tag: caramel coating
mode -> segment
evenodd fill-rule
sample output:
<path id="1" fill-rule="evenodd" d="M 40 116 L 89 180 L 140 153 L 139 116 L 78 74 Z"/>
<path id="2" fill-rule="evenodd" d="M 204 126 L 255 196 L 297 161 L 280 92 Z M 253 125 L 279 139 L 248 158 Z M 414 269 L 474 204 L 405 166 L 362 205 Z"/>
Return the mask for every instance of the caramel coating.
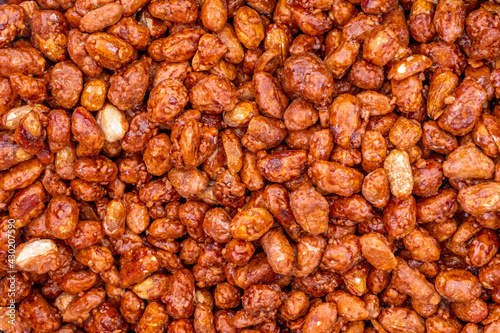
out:
<path id="1" fill-rule="evenodd" d="M 172 333 L 491 333 L 500 331 L 500 60 L 500 5 L 498 0 L 44 0 L 34 1 L 8 0 L 0 6 L 0 332 L 83 333 L 131 332 Z"/>

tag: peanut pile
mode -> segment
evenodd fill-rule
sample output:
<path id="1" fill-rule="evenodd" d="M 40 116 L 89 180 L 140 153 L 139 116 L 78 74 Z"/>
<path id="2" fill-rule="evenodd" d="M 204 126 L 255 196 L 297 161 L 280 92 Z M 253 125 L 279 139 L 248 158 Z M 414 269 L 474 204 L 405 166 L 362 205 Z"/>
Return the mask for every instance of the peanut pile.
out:
<path id="1" fill-rule="evenodd" d="M 7 0 L 0 7 L 0 332 L 11 333 L 434 333 L 500 333 L 500 70 L 500 0 Z"/>

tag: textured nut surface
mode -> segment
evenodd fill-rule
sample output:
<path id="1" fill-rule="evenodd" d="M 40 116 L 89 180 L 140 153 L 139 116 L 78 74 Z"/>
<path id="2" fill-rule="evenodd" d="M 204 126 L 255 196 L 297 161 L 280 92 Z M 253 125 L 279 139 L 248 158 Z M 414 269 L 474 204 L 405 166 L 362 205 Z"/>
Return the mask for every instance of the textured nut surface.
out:
<path id="1" fill-rule="evenodd" d="M 388 178 L 392 194 L 397 197 L 400 198 L 408 197 L 412 192 L 413 188 L 413 176 L 411 171 L 411 167 L 408 154 L 402 150 L 394 149 L 396 150 L 391 151 L 384 162 L 384 169 Z"/>
<path id="2" fill-rule="evenodd" d="M 150 333 L 499 333 L 500 327 L 500 0 L 5 0 L 0 6 L 0 332 L 81 333 L 133 332 Z"/>

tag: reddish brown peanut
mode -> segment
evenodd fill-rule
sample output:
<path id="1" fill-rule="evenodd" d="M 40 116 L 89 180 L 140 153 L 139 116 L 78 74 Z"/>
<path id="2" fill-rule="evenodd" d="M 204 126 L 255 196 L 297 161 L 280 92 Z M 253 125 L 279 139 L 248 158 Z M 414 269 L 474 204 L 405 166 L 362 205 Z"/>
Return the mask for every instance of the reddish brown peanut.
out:
<path id="1" fill-rule="evenodd" d="M 0 332 L 81 333 L 133 332 L 146 333 L 500 333 L 500 81 L 500 0 L 470 0 L 5 0 L 0 7 Z"/>

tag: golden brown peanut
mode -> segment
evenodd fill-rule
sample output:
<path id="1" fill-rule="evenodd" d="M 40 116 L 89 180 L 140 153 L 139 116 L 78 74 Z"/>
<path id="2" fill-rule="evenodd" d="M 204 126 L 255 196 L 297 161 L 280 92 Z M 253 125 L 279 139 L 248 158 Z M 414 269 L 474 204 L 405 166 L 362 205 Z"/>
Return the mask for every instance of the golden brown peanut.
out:
<path id="1" fill-rule="evenodd" d="M 79 212 L 76 201 L 68 197 L 56 197 L 52 198 L 47 208 L 48 215 L 46 224 L 49 231 L 55 238 L 66 239 L 70 237 L 73 233 L 75 231 L 78 220 Z"/>
<path id="2" fill-rule="evenodd" d="M 159 300 L 167 290 L 168 286 L 168 282 L 170 281 L 170 277 L 166 274 L 156 273 L 147 278 L 141 282 L 135 285 L 131 289 L 139 298 L 147 300 Z"/>
<path id="3" fill-rule="evenodd" d="M 82 249 L 76 252 L 75 257 L 76 260 L 84 265 L 88 266 L 94 273 L 99 273 L 107 270 L 111 268 L 113 264 L 113 258 L 111 253 L 109 249 L 103 246 L 95 245 Z"/>
<path id="4" fill-rule="evenodd" d="M 169 318 L 166 312 L 165 306 L 157 302 L 150 302 L 146 308 L 138 324 L 137 329 L 144 332 L 153 332 L 156 330 L 164 331 L 167 327 Z"/>
<path id="5" fill-rule="evenodd" d="M 399 198 L 403 198 L 408 197 L 412 193 L 413 187 L 413 176 L 411 171 L 411 167 L 408 155 L 405 151 L 397 149 L 393 149 L 384 161 L 384 169 L 388 179 L 392 194 Z"/>
<path id="6" fill-rule="evenodd" d="M 435 195 L 424 198 L 419 199 L 417 203 L 417 217 L 419 221 L 423 223 L 432 222 L 443 222 L 446 218 L 451 218 L 456 211 L 458 206 L 456 200 L 456 191 L 453 189 L 443 189 L 438 191 Z"/>
<path id="7" fill-rule="evenodd" d="M 394 113 L 392 112 L 385 115 L 372 117 L 368 123 L 367 127 L 367 131 L 377 131 L 381 133 L 384 137 L 388 136 L 390 130 L 395 122 L 398 118 L 398 116 Z"/>
<path id="8" fill-rule="evenodd" d="M 436 278 L 436 290 L 444 297 L 455 302 L 469 302 L 478 297 L 481 292 L 481 286 L 478 279 L 471 273 L 464 270 L 455 269 L 450 271 L 440 272 Z"/>
<path id="9" fill-rule="evenodd" d="M 193 321 L 193 324 L 195 331 L 201 332 L 216 333 L 214 325 L 214 318 L 211 307 L 207 305 L 203 304 L 198 304 L 195 309 Z"/>
<path id="10" fill-rule="evenodd" d="M 376 131 L 366 131 L 361 145 L 362 162 L 362 166 L 365 171 L 370 172 L 382 167 L 386 158 L 387 150 L 387 142 L 380 132 Z"/>
<path id="11" fill-rule="evenodd" d="M 283 117 L 284 122 L 287 128 L 292 131 L 295 130 L 302 130 L 314 124 L 318 119 L 318 113 L 314 108 L 312 104 L 302 99 L 296 99 L 291 102 L 284 112 Z"/>
<path id="12" fill-rule="evenodd" d="M 432 65 L 432 60 L 424 55 L 412 55 L 401 60 L 394 64 L 391 68 L 387 75 L 387 79 L 402 80 L 421 72 L 428 68 Z"/>
<path id="13" fill-rule="evenodd" d="M 397 148 L 402 150 L 406 150 L 414 146 L 420 139 L 422 135 L 422 130 L 419 123 L 417 121 L 408 119 L 404 117 L 400 117 L 394 124 L 389 134 L 389 139 Z"/>
<path id="14" fill-rule="evenodd" d="M 178 62 L 190 59 L 196 52 L 199 39 L 204 32 L 204 30 L 192 28 L 187 28 L 169 36 L 164 39 L 160 39 L 155 41 L 160 43 L 159 60 L 155 59 L 153 52 L 154 41 L 148 49 L 148 52 L 155 62 L 163 60 L 171 62 Z"/>
<path id="15" fill-rule="evenodd" d="M 174 274 L 168 286 L 167 291 L 162 297 L 162 302 L 166 304 L 166 312 L 175 319 L 186 318 L 192 315 L 194 310 L 194 280 L 193 276 L 189 271 L 184 269 L 179 271 Z M 183 298 L 181 302 L 180 296 Z"/>
<path id="16" fill-rule="evenodd" d="M 382 68 L 378 66 L 371 64 L 364 60 L 358 60 L 353 64 L 351 69 L 349 73 L 348 79 L 359 88 L 369 90 L 377 90 L 381 88 L 383 84 L 384 80 L 384 73 Z"/>
<path id="17" fill-rule="evenodd" d="M 421 79 L 416 76 L 412 76 L 400 81 L 395 80 L 391 80 L 391 86 L 392 92 L 396 100 L 396 105 L 399 106 L 401 112 L 405 113 L 410 113 L 419 111 L 423 102 L 422 89 L 422 83 Z"/>
<path id="18" fill-rule="evenodd" d="M 255 100 L 261 111 L 264 116 L 272 117 L 281 119 L 288 105 L 288 99 L 282 91 L 277 79 L 270 74 L 265 72 L 258 72 L 254 74 L 253 81 L 255 96 Z"/>
<path id="19" fill-rule="evenodd" d="M 320 264 L 322 259 L 323 253 L 326 247 L 326 242 L 322 236 L 316 236 L 306 235 L 300 239 L 300 241 L 297 247 L 297 260 L 296 264 L 294 268 L 293 275 L 297 277 L 303 277 L 308 275 L 312 273 Z"/>
<path id="20" fill-rule="evenodd" d="M 82 72 L 90 76 L 95 77 L 101 73 L 103 68 L 93 59 L 89 55 L 85 47 L 85 43 L 90 35 L 85 33 L 80 32 L 78 29 L 72 29 L 68 35 L 68 52 L 70 57 L 77 65 Z"/>
<path id="21" fill-rule="evenodd" d="M 40 117 L 36 111 L 30 111 L 20 122 L 14 133 L 14 139 L 20 146 L 26 154 L 39 154 L 44 146 L 43 141 L 46 135 L 46 133 L 43 127 L 41 116 Z"/>
<path id="22" fill-rule="evenodd" d="M 0 175 L 0 188 L 4 191 L 8 191 L 21 189 L 30 186 L 41 174 L 43 170 L 43 165 L 37 157 L 32 159 L 18 164 Z"/>
<path id="23" fill-rule="evenodd" d="M 486 100 L 486 92 L 482 86 L 471 78 L 470 80 L 465 80 L 457 87 L 452 95 L 454 99 L 452 104 L 450 104 L 446 107 L 438 121 L 439 126 L 453 135 L 464 135 L 470 132 L 477 121 L 482 110 L 483 104 Z"/>
<path id="24" fill-rule="evenodd" d="M 306 53 L 298 55 L 294 55 L 286 59 L 284 66 L 284 82 L 283 87 L 286 92 L 293 92 L 308 101 L 315 103 L 320 103 L 324 100 L 325 96 L 330 96 L 333 91 L 333 79 L 326 66 L 321 63 L 317 57 L 309 53 Z M 313 75 L 314 79 L 311 81 L 308 80 L 309 75 Z"/>
<path id="25" fill-rule="evenodd" d="M 255 251 L 255 248 L 252 243 L 243 240 L 237 239 L 233 239 L 226 245 L 222 252 L 222 254 L 227 261 L 238 266 L 242 266 L 246 265 L 251 258 Z"/>
<path id="26" fill-rule="evenodd" d="M 344 40 L 341 45 L 328 54 L 325 59 L 325 66 L 331 71 L 334 78 L 338 79 L 345 75 L 353 63 L 354 64 L 355 60 L 360 48 L 360 44 L 357 40 Z"/>
<path id="27" fill-rule="evenodd" d="M 81 178 L 87 181 L 100 182 L 110 182 L 115 179 L 118 173 L 118 169 L 115 163 L 109 159 L 103 156 L 98 156 L 92 159 L 88 158 L 81 158 L 77 160 L 74 166 L 74 170 L 77 177 Z"/>
<path id="28" fill-rule="evenodd" d="M 367 259 L 369 263 L 373 265 L 375 268 L 383 270 L 391 270 L 396 267 L 397 264 L 396 259 L 389 245 L 389 242 L 384 236 L 377 233 L 368 233 L 360 237 L 361 250 L 363 254 Z"/>
<path id="29" fill-rule="evenodd" d="M 405 308 L 399 307 L 395 307 L 393 308 L 387 308 L 382 310 L 380 315 L 378 319 L 380 323 L 387 331 L 391 332 L 396 332 L 399 330 L 406 330 L 421 333 L 425 332 L 424 320 L 413 311 Z"/>
<path id="30" fill-rule="evenodd" d="M 328 227 L 328 202 L 313 188 L 304 186 L 295 191 L 290 194 L 290 205 L 294 216 L 296 220 L 305 230 L 313 235 L 318 235 L 326 231 Z"/>
<path id="31" fill-rule="evenodd" d="M 212 31 L 217 32 L 221 31 L 224 27 L 226 23 L 228 17 L 228 13 L 227 4 L 225 0 L 211 0 L 204 2 L 201 8 L 200 17 L 204 27 Z"/>
<path id="32" fill-rule="evenodd" d="M 355 195 L 348 197 L 342 197 L 334 200 L 330 205 L 330 212 L 329 216 L 334 218 L 353 221 L 356 222 L 364 222 L 370 220 L 373 216 L 372 208 L 368 201 L 360 195 L 355 194 Z"/>
<path id="33" fill-rule="evenodd" d="M 359 13 L 359 14 L 351 18 L 344 27 L 343 35 L 345 38 L 359 41 L 363 41 L 367 38 L 371 31 L 380 25 L 382 22 L 379 17 L 372 15 L 367 15 L 363 13 Z M 358 5 L 359 1 L 355 4 Z"/>
<path id="34" fill-rule="evenodd" d="M 141 150 L 146 147 L 149 139 L 155 135 L 155 127 L 154 123 L 150 120 L 147 112 L 143 112 L 136 115 L 132 120 L 129 127 L 129 131 L 125 135 L 122 142 L 122 146 L 125 151 L 129 151 L 136 152 Z"/>
<path id="35" fill-rule="evenodd" d="M 122 110 L 128 109 L 140 103 L 143 99 L 148 87 L 149 74 L 152 61 L 149 57 L 143 57 L 142 59 L 134 62 L 112 75 L 109 80 L 109 84 L 110 84 L 107 95 L 108 100 Z"/>
<path id="36" fill-rule="evenodd" d="M 440 69 L 435 72 L 432 77 L 430 81 L 429 96 L 427 102 L 427 113 L 431 119 L 436 120 L 443 112 L 443 110 L 446 106 L 445 99 L 453 93 L 458 84 L 458 76 L 450 70 L 446 69 Z"/>
<path id="37" fill-rule="evenodd" d="M 85 46 L 87 52 L 90 58 L 96 61 L 99 65 L 112 70 L 116 70 L 129 63 L 137 57 L 137 51 L 131 45 L 112 35 L 101 32 L 97 32 L 90 35 L 87 40 Z M 112 51 L 117 49 L 121 51 L 117 53 Z"/>
<path id="38" fill-rule="evenodd" d="M 17 99 L 17 95 L 13 88 L 10 84 L 8 79 L 4 78 L 0 78 L 0 115 L 4 114 L 8 111 L 13 108 L 15 103 Z"/>
<path id="39" fill-rule="evenodd" d="M 25 28 L 24 18 L 25 14 L 23 7 L 15 5 L 5 5 L 0 9 L 2 13 L 6 18 L 5 26 L 2 30 L 1 36 L 0 38 L 1 42 L 0 46 L 3 47 L 15 39 L 18 34 L 19 36 Z"/>
<path id="40" fill-rule="evenodd" d="M 260 170 L 261 175 L 272 182 L 281 183 L 297 178 L 306 169 L 307 153 L 305 150 L 289 150 L 278 153 L 266 155 L 265 153 L 259 153 L 257 164 Z"/>
<path id="41" fill-rule="evenodd" d="M 402 199 L 392 196 L 384 210 L 383 218 L 384 224 L 389 236 L 395 238 L 402 238 L 407 234 L 415 227 L 417 218 L 416 205 L 415 199 L 410 195 L 407 199 Z"/>
<path id="42" fill-rule="evenodd" d="M 220 30 L 216 32 L 217 37 L 222 41 L 227 48 L 227 52 L 224 56 L 224 59 L 231 63 L 238 64 L 243 60 L 244 55 L 244 51 L 242 46 L 235 33 L 233 26 L 229 25 L 230 24 L 225 24 Z"/>
<path id="43" fill-rule="evenodd" d="M 458 146 L 458 142 L 456 138 L 448 133 L 442 130 L 435 121 L 428 121 L 423 124 L 423 129 L 422 142 L 425 148 L 427 148 L 443 154 L 448 154 L 455 150 Z"/>
<path id="44" fill-rule="evenodd" d="M 250 120 L 247 131 L 241 140 L 241 144 L 253 153 L 257 153 L 259 151 L 268 149 L 278 145 L 282 141 L 284 140 L 287 133 L 285 124 L 282 121 L 257 115 Z"/>
<path id="45" fill-rule="evenodd" d="M 264 28 L 260 17 L 257 12 L 249 7 L 244 6 L 239 8 L 236 12 L 234 19 L 234 26 L 236 34 L 238 39 L 245 47 L 249 49 L 253 49 L 257 48 L 262 40 L 264 40 Z"/>
<path id="46" fill-rule="evenodd" d="M 65 308 L 62 313 L 62 320 L 68 322 L 83 322 L 91 316 L 91 311 L 96 308 L 105 301 L 106 293 L 103 288 L 94 288 L 84 294 L 80 297 L 74 298 Z"/>
<path id="47" fill-rule="evenodd" d="M 272 225 L 274 221 L 272 216 L 266 208 L 252 208 L 247 210 L 244 210 L 235 215 L 231 223 L 231 233 L 234 238 L 243 239 L 243 240 L 252 241 L 259 238 L 267 232 Z"/>
<path id="48" fill-rule="evenodd" d="M 224 111 L 232 111 L 236 106 L 238 101 L 236 97 L 236 93 L 234 85 L 229 80 L 220 78 L 214 75 L 209 75 L 209 76 L 199 81 L 191 90 L 189 94 L 189 98 L 194 108 L 206 113 L 213 114 L 218 114 Z"/>
<path id="49" fill-rule="evenodd" d="M 309 164 L 313 164 L 316 160 L 326 160 L 330 157 L 333 161 L 334 160 L 331 156 L 332 151 L 334 148 L 334 141 L 332 133 L 329 129 L 319 131 L 315 132 L 311 138 L 311 144 L 308 156 L 308 160 Z M 359 163 L 359 155 L 357 150 L 353 149 L 345 150 L 347 149 L 342 149 L 342 151 L 345 151 L 345 160 L 344 164 L 351 166 Z M 352 160 L 352 163 L 347 162 L 348 160 Z"/>
<path id="50" fill-rule="evenodd" d="M 151 34 L 148 28 L 144 26 L 132 18 L 128 17 L 124 17 L 117 23 L 108 28 L 106 31 L 111 34 L 122 39 L 134 47 L 140 50 L 145 50 L 150 42 L 150 36 Z M 157 20 L 158 19 L 152 18 L 151 21 Z M 125 5 L 122 1 L 122 8 Z"/>
<path id="51" fill-rule="evenodd" d="M 401 258 L 397 258 L 398 264 L 395 270 L 393 270 L 393 274 L 394 278 L 392 282 L 392 287 L 395 287 L 399 292 L 404 293 L 421 302 L 428 305 L 433 305 L 438 304 L 442 299 L 434 287 L 434 285 L 427 281 L 424 275 L 414 268 L 411 268 L 405 260 Z"/>
<path id="52" fill-rule="evenodd" d="M 34 292 L 24 299 L 19 306 L 19 315 L 27 321 L 31 327 L 36 329 L 41 332 L 50 332 L 56 329 L 61 325 L 61 321 L 56 309 L 50 305 L 40 293 Z"/>
<path id="53" fill-rule="evenodd" d="M 333 25 L 333 23 L 326 13 L 319 11 L 310 10 L 297 5 L 293 7 L 292 16 L 294 20 L 301 30 L 309 35 L 315 36 L 316 35 L 320 35 L 325 33 L 331 29 Z"/>
<path id="54" fill-rule="evenodd" d="M 32 47 L 23 47 L 21 48 L 2 48 L 0 54 L 0 62 L 3 64 L 0 67 L 0 75 L 8 78 L 13 73 L 21 73 L 27 75 L 41 75 L 45 69 L 46 65 L 46 61 L 38 50 Z"/>
<path id="55" fill-rule="evenodd" d="M 198 8 L 197 4 L 193 1 L 189 0 L 184 0 L 179 2 L 175 2 L 159 0 L 156 0 L 149 3 L 148 9 L 152 16 L 156 17 L 164 21 L 169 21 L 175 23 L 191 23 L 195 21 L 198 17 Z"/>
<path id="56" fill-rule="evenodd" d="M 147 277 L 158 270 L 160 264 L 159 259 L 154 251 L 148 248 L 143 247 L 138 249 L 134 250 L 129 261 L 123 264 L 119 273 L 120 280 L 119 281 L 120 287 L 126 288 L 136 283 L 143 281 Z"/>
<path id="57" fill-rule="evenodd" d="M 57 11 L 49 10 L 46 11 L 42 10 L 34 12 L 30 24 L 32 32 L 32 41 L 33 45 L 52 61 L 63 61 L 66 57 L 66 52 L 68 28 L 68 24 L 62 13 Z"/>
<path id="58" fill-rule="evenodd" d="M 396 34 L 392 28 L 387 26 L 383 26 L 376 28 L 372 31 L 367 39 L 363 49 L 363 58 L 378 66 L 385 66 L 395 55 L 397 51 L 398 45 L 398 38 Z"/>
<path id="59" fill-rule="evenodd" d="M 371 172 L 365 176 L 363 181 L 362 190 L 363 197 L 371 203 L 374 207 L 381 208 L 386 206 L 390 198 L 390 191 L 389 182 L 385 172 L 383 168 L 378 168 Z"/>
<path id="60" fill-rule="evenodd" d="M 335 99 L 332 104 L 330 110 L 330 127 L 334 135 L 334 142 L 344 148 L 358 148 L 361 144 L 364 129 L 362 125 L 362 117 L 365 118 L 361 113 L 361 105 L 359 101 L 355 96 L 348 94 L 342 94 Z"/>
<path id="61" fill-rule="evenodd" d="M 332 5 L 330 9 L 333 9 L 334 6 L 336 10 L 330 10 L 329 15 L 333 22 L 335 26 L 339 27 L 343 27 L 347 23 L 348 23 L 353 16 L 357 13 L 357 9 L 354 5 L 347 1 L 343 0 L 334 0 Z"/>
<path id="62" fill-rule="evenodd" d="M 102 222 L 103 230 L 105 234 L 111 237 L 117 237 L 123 234 L 125 230 L 126 208 L 122 202 L 118 200 L 112 200 L 107 204 L 104 218 Z"/>
<path id="63" fill-rule="evenodd" d="M 48 84 L 49 96 L 48 100 L 49 104 L 55 108 L 59 107 L 67 109 L 71 109 L 78 103 L 83 86 L 82 73 L 72 61 L 64 61 L 56 64 L 50 71 L 49 83 Z"/>
<path id="64" fill-rule="evenodd" d="M 71 126 L 71 130 L 75 140 L 79 142 L 76 152 L 77 156 L 90 156 L 97 155 L 101 150 L 105 140 L 104 134 L 98 125 L 94 117 L 83 107 L 79 107 L 72 113 Z"/>
<path id="65" fill-rule="evenodd" d="M 280 314 L 284 319 L 289 320 L 294 320 L 301 316 L 306 314 L 309 306 L 309 301 L 305 293 L 301 291 L 292 291 L 288 294 L 288 298 L 285 300 L 280 308 Z"/>
<path id="66" fill-rule="evenodd" d="M 34 238 L 18 247 L 15 260 L 16 265 L 25 271 L 39 274 L 43 274 L 49 271 L 57 269 L 60 266 L 57 262 L 59 251 L 56 244 L 51 239 L 38 239 Z"/>
<path id="67" fill-rule="evenodd" d="M 305 333 L 311 333 L 315 332 L 322 333 L 330 332 L 335 324 L 335 320 L 337 317 L 337 310 L 335 304 L 327 302 L 328 303 L 323 303 L 314 308 L 306 315 L 302 330 Z"/>
<path id="68" fill-rule="evenodd" d="M 472 323 L 476 323 L 486 318 L 488 313 L 488 308 L 486 303 L 482 299 L 478 298 L 470 302 L 464 303 L 456 302 L 451 304 L 450 309 L 451 313 L 461 320 Z"/>
<path id="69" fill-rule="evenodd" d="M 80 101 L 81 105 L 91 112 L 100 110 L 104 105 L 106 98 L 107 92 L 107 88 L 106 83 L 102 80 L 93 80 L 85 84 L 81 94 Z"/>
<path id="70" fill-rule="evenodd" d="M 240 173 L 242 181 L 250 191 L 254 191 L 260 189 L 264 186 L 265 180 L 261 174 L 257 165 L 257 159 L 255 155 L 249 152 L 246 152 L 243 157 L 241 172 Z"/>
<path id="71" fill-rule="evenodd" d="M 449 154 L 447 159 L 443 164 L 443 171 L 445 176 L 449 178 L 454 178 L 469 179 L 473 178 L 482 179 L 488 179 L 492 178 L 494 171 L 494 164 L 489 157 L 484 154 L 472 143 L 467 144 L 459 147 Z M 473 161 L 474 167 L 467 164 Z"/>
<path id="72" fill-rule="evenodd" d="M 101 240 L 104 235 L 102 228 L 101 223 L 97 221 L 80 221 L 77 225 L 74 232 L 71 237 L 65 240 L 68 245 L 77 250 L 88 247 L 94 245 Z"/>
<path id="73" fill-rule="evenodd" d="M 438 246 L 437 240 L 430 235 L 427 231 L 421 228 L 414 228 L 404 239 L 405 248 L 409 250 L 411 254 L 413 259 L 425 262 L 428 262 L 438 260 L 440 256 L 440 250 Z"/>
<path id="74" fill-rule="evenodd" d="M 465 15 L 465 6 L 463 1 L 450 0 L 446 0 L 441 2 L 436 6 L 436 10 L 434 16 L 434 23 L 436 27 L 436 31 L 440 38 L 442 38 L 446 42 L 451 44 L 461 35 L 464 27 Z"/>
<path id="75" fill-rule="evenodd" d="M 198 45 L 198 49 L 192 60 L 192 68 L 196 71 L 206 71 L 212 69 L 216 65 L 223 55 L 227 52 L 227 48 L 225 44 L 216 36 L 211 34 L 204 34 L 200 39 Z"/>
<path id="76" fill-rule="evenodd" d="M 122 5 L 118 3 L 108 3 L 103 6 L 90 11 L 83 16 L 80 22 L 80 28 L 83 32 L 92 33 L 101 30 L 116 23 L 121 19 L 123 11 Z"/>
<path id="77" fill-rule="evenodd" d="M 472 265 L 477 267 L 481 267 L 485 265 L 492 260 L 494 255 L 497 253 L 499 245 L 498 237 L 495 232 L 489 229 L 484 229 L 477 234 L 469 245 L 468 248 L 468 257 Z"/>
<path id="78" fill-rule="evenodd" d="M 483 150 L 485 154 L 491 157 L 496 157 L 500 154 L 498 150 L 497 139 L 500 127 L 500 123 L 496 117 L 491 115 L 485 114 L 481 114 L 479 120 L 473 130 L 472 134 L 474 142 Z"/>
<path id="79" fill-rule="evenodd" d="M 330 243 L 326 248 L 324 254 L 322 261 L 323 264 L 330 269 L 338 273 L 343 274 L 351 269 L 363 259 L 359 237 L 354 235 L 347 235 Z"/>
<path id="80" fill-rule="evenodd" d="M 47 91 L 45 83 L 42 80 L 33 78 L 19 73 L 10 75 L 10 84 L 13 90 L 22 98 L 29 103 L 43 102 L 47 97 Z"/>
<path id="81" fill-rule="evenodd" d="M 366 303 L 360 298 L 343 291 L 337 291 L 327 295 L 326 300 L 330 301 L 334 301 L 337 305 L 338 314 L 341 315 L 350 321 L 361 321 L 367 319 L 369 314 L 366 308 L 365 310 Z"/>
<path id="82" fill-rule="evenodd" d="M 243 161 L 243 154 L 239 138 L 237 136 L 233 131 L 229 130 L 225 130 L 221 135 L 222 142 L 227 161 L 228 166 L 229 170 L 235 173 L 239 172 L 242 167 Z"/>
<path id="83" fill-rule="evenodd" d="M 248 126 L 249 122 L 254 116 L 258 114 L 258 111 L 256 103 L 249 101 L 240 101 L 234 109 L 230 111 L 223 113 L 223 118 L 226 123 L 231 127 L 241 127 Z"/>
<path id="84" fill-rule="evenodd" d="M 187 90 L 182 83 L 172 80 L 164 80 L 151 91 L 148 101 L 148 112 L 152 120 L 156 122 L 170 121 L 174 119 L 177 114 L 182 110 L 187 103 L 188 99 L 188 95 Z"/>
<path id="85" fill-rule="evenodd" d="M 294 260 L 294 256 L 293 249 L 286 237 L 282 232 L 275 230 L 269 230 L 262 238 L 262 245 L 263 249 L 266 253 L 269 263 L 273 269 L 276 273 L 286 275 L 290 273 L 293 268 Z"/>
<path id="86" fill-rule="evenodd" d="M 433 20 L 435 9 L 434 5 L 429 2 L 420 0 L 413 2 L 409 18 L 409 28 L 411 35 L 417 42 L 422 43 L 430 42 L 435 34 L 436 30 Z"/>
<path id="87" fill-rule="evenodd" d="M 352 168 L 347 167 L 335 162 L 317 161 L 309 168 L 308 173 L 315 185 L 319 187 L 322 190 L 329 193 L 333 193 L 344 196 L 349 196 L 360 191 L 362 186 L 363 175 L 358 171 Z"/>
<path id="88" fill-rule="evenodd" d="M 168 178 L 172 183 L 172 185 L 180 195 L 186 197 L 200 193 L 208 184 L 208 178 L 205 173 L 200 171 L 196 169 L 192 169 L 187 171 L 175 168 L 172 168 L 168 173 Z"/>
<path id="89" fill-rule="evenodd" d="M 424 159 L 418 161 L 412 166 L 412 170 L 414 182 L 413 193 L 416 195 L 423 197 L 428 197 L 436 193 L 442 183 L 444 176 L 443 177 L 442 164 L 435 160 L 422 160 Z"/>

